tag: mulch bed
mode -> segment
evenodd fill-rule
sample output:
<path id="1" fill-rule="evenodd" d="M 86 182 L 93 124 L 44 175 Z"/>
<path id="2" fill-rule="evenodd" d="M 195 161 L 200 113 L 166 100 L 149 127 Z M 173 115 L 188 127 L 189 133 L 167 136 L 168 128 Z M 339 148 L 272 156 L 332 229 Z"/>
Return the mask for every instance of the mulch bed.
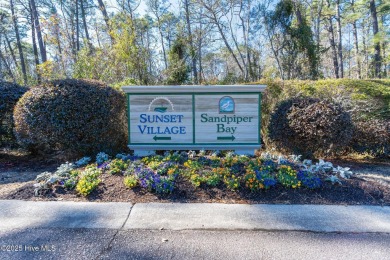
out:
<path id="1" fill-rule="evenodd" d="M 79 195 L 74 191 L 68 191 L 59 186 L 43 195 L 35 197 L 32 183 L 27 184 L 11 194 L 1 199 L 38 200 L 60 200 L 83 201 L 110 202 L 130 202 L 134 203 L 151 202 L 174 202 L 209 203 L 213 202 L 224 203 L 239 203 L 252 204 L 256 203 L 279 204 L 315 204 L 368 205 L 390 205 L 390 188 L 372 181 L 366 181 L 356 177 L 343 181 L 343 185 L 332 185 L 329 183 L 324 183 L 321 189 L 311 190 L 303 188 L 297 189 L 286 189 L 281 186 L 253 193 L 247 190 L 241 190 L 234 192 L 227 189 L 222 185 L 212 188 L 203 186 L 195 188 L 184 178 L 178 178 L 175 189 L 172 194 L 166 195 L 157 195 L 139 187 L 130 190 L 123 185 L 123 176 L 119 176 L 105 174 L 101 175 L 102 183 L 86 198 Z"/>
<path id="2" fill-rule="evenodd" d="M 196 203 L 239 203 L 252 204 L 256 203 L 279 204 L 328 204 L 351 205 L 383 205 L 390 206 L 390 187 L 375 181 L 366 180 L 356 177 L 346 180 L 342 180 L 342 185 L 333 185 L 325 181 L 321 189 L 311 190 L 303 188 L 297 189 L 288 189 L 278 185 L 268 190 L 262 190 L 258 192 L 251 192 L 245 188 L 234 192 L 227 189 L 223 184 L 213 188 L 205 186 L 194 188 L 188 180 L 179 176 L 176 182 L 176 187 L 172 194 L 164 195 L 157 195 L 139 187 L 130 190 L 123 185 L 123 176 L 111 175 L 106 173 L 101 176 L 102 181 L 96 190 L 87 197 L 80 196 L 74 191 L 69 191 L 59 186 L 41 196 L 34 196 L 33 181 L 26 182 L 26 184 L 8 194 L 0 196 L 0 199 L 37 200 L 51 200 L 88 201 L 103 202 L 130 202 L 134 203 L 151 202 L 162 202 L 167 203 L 171 202 Z M 11 154 L 0 151 L 0 172 L 11 171 L 54 171 L 62 161 L 58 159 L 47 159 L 24 154 Z M 390 162 L 386 160 L 384 169 L 390 166 Z M 366 162 L 355 166 L 358 168 L 368 164 Z M 343 163 L 348 167 L 353 161 Z M 5 182 L 0 182 L 0 189 Z M 339 161 L 340 166 L 344 164 Z"/>

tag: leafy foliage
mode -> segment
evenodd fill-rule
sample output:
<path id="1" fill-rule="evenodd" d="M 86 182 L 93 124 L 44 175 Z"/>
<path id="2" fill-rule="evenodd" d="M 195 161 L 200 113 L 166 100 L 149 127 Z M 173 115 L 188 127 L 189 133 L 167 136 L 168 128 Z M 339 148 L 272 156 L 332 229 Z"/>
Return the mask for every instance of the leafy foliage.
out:
<path id="1" fill-rule="evenodd" d="M 0 147 L 7 146 L 16 146 L 16 140 L 13 131 L 14 124 L 13 117 L 13 113 L 14 107 L 23 94 L 28 90 L 26 87 L 19 86 L 18 84 L 8 82 L 4 82 L 0 80 Z"/>
<path id="2" fill-rule="evenodd" d="M 316 99 L 305 98 L 299 99 L 291 99 L 281 102 L 271 117 L 269 128 L 269 137 L 279 149 L 285 150 L 297 154 L 303 154 L 307 156 L 311 156 L 315 153 L 327 153 L 335 151 L 346 146 L 352 137 L 352 124 L 350 116 L 340 106 Z"/>
<path id="3" fill-rule="evenodd" d="M 269 137 L 269 126 L 272 113 L 278 104 L 285 100 L 292 98 L 304 97 L 319 98 L 338 103 L 342 106 L 342 108 L 350 114 L 355 126 L 360 124 L 359 122 L 370 120 L 388 120 L 390 117 L 390 80 L 359 80 L 341 79 L 337 80 L 331 79 L 326 80 L 310 81 L 284 81 L 264 80 L 256 83 L 268 85 L 262 99 L 262 111 L 261 115 L 262 119 L 262 127 L 261 131 L 263 140 L 268 148 L 272 147 L 273 145 Z M 357 148 L 354 144 L 354 151 L 365 152 L 364 147 Z M 376 142 L 382 141 L 377 137 Z M 356 143 L 354 140 L 351 144 Z"/>
<path id="4" fill-rule="evenodd" d="M 185 61 L 185 56 L 186 46 L 182 37 L 179 36 L 172 46 L 168 56 L 169 65 L 166 72 L 167 76 L 167 84 L 173 85 L 176 84 L 181 84 L 185 83 L 188 79 L 189 75 L 188 75 L 190 70 Z"/>
<path id="5" fill-rule="evenodd" d="M 200 188 L 215 187 L 228 189 L 232 191 L 241 191 L 245 189 L 255 192 L 269 190 L 275 187 L 279 188 L 291 188 L 295 189 L 304 188 L 311 190 L 321 188 L 324 181 L 341 184 L 341 179 L 349 179 L 354 173 L 347 168 L 334 167 L 332 163 L 321 160 L 314 164 L 309 160 L 301 161 L 301 156 L 292 155 L 287 157 L 268 153 L 263 153 L 258 157 L 239 156 L 229 153 L 221 157 L 214 157 L 213 161 L 221 161 L 218 166 L 198 163 L 200 158 L 207 158 L 205 154 L 199 157 L 195 155 L 182 164 L 168 159 L 172 156 L 169 152 L 164 156 L 151 156 L 140 158 L 134 157 L 126 160 L 116 159 L 105 161 L 99 166 L 95 163 L 76 169 L 77 164 L 67 163 L 60 165 L 55 173 L 45 172 L 37 176 L 35 187 L 36 195 L 52 190 L 59 186 L 71 190 L 75 188 L 78 193 L 86 197 L 101 183 L 100 176 L 104 174 L 102 179 L 106 179 L 114 167 L 120 168 L 123 173 L 123 184 L 130 189 L 138 186 L 151 192 L 161 195 L 167 195 L 175 190 L 177 182 L 181 183 L 186 182 L 190 184 L 196 189 Z M 226 161 L 231 165 L 243 164 L 243 171 L 232 171 L 231 166 L 226 165 Z M 151 169 L 149 165 L 155 165 L 155 169 Z"/>
<path id="6" fill-rule="evenodd" d="M 372 120 L 355 122 L 354 127 L 354 133 L 353 137 L 351 141 L 351 147 L 354 151 L 362 153 L 367 152 L 375 156 L 383 155 L 385 156 L 390 154 L 390 120 L 382 120 L 374 119 Z"/>
<path id="7" fill-rule="evenodd" d="M 32 151 L 47 153 L 51 151 L 62 151 L 73 156 L 78 156 L 82 154 L 92 154 L 102 151 L 113 153 L 124 148 L 126 137 L 125 100 L 122 94 L 100 82 L 87 80 L 59 80 L 48 82 L 33 88 L 24 95 L 17 104 L 14 114 L 16 136 L 20 144 Z"/>
<path id="8" fill-rule="evenodd" d="M 109 160 L 109 155 L 107 153 L 103 152 L 99 152 L 96 156 L 96 163 L 99 165 L 101 165 Z"/>
<path id="9" fill-rule="evenodd" d="M 91 161 L 91 157 L 84 157 L 75 162 L 75 164 L 77 167 L 81 167 L 86 165 Z"/>
<path id="10" fill-rule="evenodd" d="M 307 79 L 317 79 L 319 74 L 318 70 L 319 56 L 318 48 L 313 39 L 313 34 L 310 27 L 301 13 L 299 4 L 291 0 L 281 0 L 276 4 L 275 9 L 269 13 L 265 20 L 267 24 L 269 39 L 275 43 L 271 46 L 278 45 L 277 51 L 273 46 L 274 55 L 280 56 L 281 76 L 284 79 L 300 78 Z M 293 18 L 295 12 L 298 21 L 295 24 Z"/>
<path id="11" fill-rule="evenodd" d="M 150 80 L 150 72 L 147 67 L 146 63 L 149 57 L 149 53 L 140 42 L 137 38 L 138 36 L 134 22 L 130 16 L 124 12 L 120 12 L 115 15 L 111 21 L 111 26 L 110 37 L 115 41 L 113 45 L 107 44 L 104 46 L 91 49 L 90 46 L 86 46 L 79 51 L 77 61 L 74 65 L 73 78 L 86 78 L 98 80 L 104 80 L 105 82 L 114 83 L 114 87 L 117 89 L 121 86 L 140 83 L 141 84 L 147 84 Z"/>
<path id="12" fill-rule="evenodd" d="M 112 160 L 108 167 L 108 171 L 109 173 L 114 175 L 117 174 L 121 174 L 127 169 L 129 165 L 124 161 L 120 159 L 116 159 Z"/>

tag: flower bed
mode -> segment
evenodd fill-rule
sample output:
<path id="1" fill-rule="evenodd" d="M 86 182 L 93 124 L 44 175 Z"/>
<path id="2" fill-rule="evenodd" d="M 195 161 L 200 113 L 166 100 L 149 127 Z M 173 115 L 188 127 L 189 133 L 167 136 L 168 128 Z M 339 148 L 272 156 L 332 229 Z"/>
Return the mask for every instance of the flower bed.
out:
<path id="1" fill-rule="evenodd" d="M 253 203 L 320 203 L 332 204 L 336 203 L 361 204 L 386 204 L 389 194 L 375 186 L 371 187 L 358 178 L 355 178 L 349 168 L 335 167 L 330 163 L 321 160 L 315 164 L 308 160 L 303 160 L 298 156 L 276 156 L 266 153 L 259 157 L 238 156 L 231 153 L 221 155 L 216 152 L 207 154 L 202 150 L 198 154 L 191 151 L 187 153 L 167 153 L 163 156 L 158 155 L 141 158 L 123 154 L 119 154 L 111 160 L 107 154 L 99 153 L 95 163 L 90 163 L 91 158 L 85 157 L 74 163 L 67 163 L 60 166 L 56 172 L 52 173 L 46 172 L 39 175 L 34 186 L 35 198 L 52 199 L 61 198 L 74 200 L 128 201 L 137 202 L 164 201 L 228 202 Z"/>

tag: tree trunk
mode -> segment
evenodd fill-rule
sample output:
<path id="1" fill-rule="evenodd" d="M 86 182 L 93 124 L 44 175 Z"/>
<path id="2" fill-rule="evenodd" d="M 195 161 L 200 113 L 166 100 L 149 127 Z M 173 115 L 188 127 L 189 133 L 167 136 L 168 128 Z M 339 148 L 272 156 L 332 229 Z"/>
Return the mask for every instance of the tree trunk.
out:
<path id="1" fill-rule="evenodd" d="M 303 20 L 301 12 L 299 7 L 299 3 L 296 2 L 298 1 L 294 1 L 294 6 L 296 17 L 297 17 L 298 25 L 302 25 L 303 24 Z"/>
<path id="2" fill-rule="evenodd" d="M 42 63 L 46 62 L 47 60 L 46 51 L 43 38 L 42 35 L 42 33 L 39 21 L 39 15 L 36 7 L 35 0 L 30 0 L 31 7 L 32 11 L 32 16 L 33 14 L 35 24 L 35 28 L 37 35 L 39 47 L 40 50 Z"/>
<path id="3" fill-rule="evenodd" d="M 361 79 L 361 65 L 359 49 L 358 45 L 358 41 L 357 30 L 356 22 L 355 20 L 352 24 L 353 28 L 354 43 L 355 51 L 355 61 L 357 65 L 357 78 L 360 79 Z"/>
<path id="4" fill-rule="evenodd" d="M 86 20 L 86 17 L 84 4 L 84 0 L 80 0 L 81 13 L 83 22 L 84 29 L 87 42 L 87 43 L 91 49 L 92 45 L 90 39 L 88 28 Z"/>
<path id="5" fill-rule="evenodd" d="M 363 52 L 364 58 L 363 62 L 365 66 L 365 77 L 363 78 L 367 78 L 368 76 L 368 49 L 366 43 L 366 39 L 365 35 L 366 35 L 365 21 L 363 19 L 362 26 L 362 36 Z M 368 35 L 368 32 L 367 33 Z"/>
<path id="6" fill-rule="evenodd" d="M 5 35 L 6 45 L 7 43 L 6 47 L 7 45 L 9 50 L 10 50 L 11 56 L 14 62 L 16 67 L 18 67 L 18 63 L 16 59 L 16 57 L 13 50 L 10 42 L 6 34 L 3 35 Z"/>
<path id="7" fill-rule="evenodd" d="M 71 49 L 72 55 L 75 62 L 76 62 L 77 47 L 76 38 L 76 32 L 75 27 L 76 29 L 75 22 L 75 9 L 71 8 L 70 11 L 70 16 L 69 23 L 70 21 L 70 26 L 71 34 L 70 32 Z"/>
<path id="8" fill-rule="evenodd" d="M 79 26 L 80 28 L 79 23 L 79 0 L 75 0 L 75 8 L 76 24 L 76 47 L 77 53 L 80 49 L 80 33 Z"/>
<path id="9" fill-rule="evenodd" d="M 186 19 L 188 35 L 189 35 L 190 50 L 192 62 L 192 68 L 194 79 L 194 83 L 197 84 L 198 82 L 198 75 L 196 64 L 196 58 L 192 35 L 190 22 L 189 13 L 189 4 L 188 0 L 184 0 L 185 10 Z"/>
<path id="10" fill-rule="evenodd" d="M 102 0 L 98 0 L 98 4 L 99 8 L 101 11 L 105 22 L 108 29 L 108 33 L 111 40 L 112 43 L 113 41 L 113 39 L 110 30 L 111 32 L 111 28 L 110 26 L 108 14 L 106 10 L 105 6 Z"/>
<path id="11" fill-rule="evenodd" d="M 17 43 L 19 54 L 21 67 L 23 75 L 24 84 L 27 84 L 27 74 L 26 69 L 23 52 L 21 43 L 20 39 L 19 30 L 17 24 L 18 24 L 17 19 L 15 15 L 14 6 L 13 0 L 10 0 L 10 6 L 12 17 L 14 27 Z"/>
<path id="12" fill-rule="evenodd" d="M 235 62 L 239 68 L 242 74 L 244 74 L 244 71 L 237 57 L 231 47 L 224 33 L 218 18 L 217 18 L 216 14 L 212 8 L 206 4 L 208 2 L 202 0 L 201 3 L 204 8 L 213 16 L 210 18 L 213 24 L 217 26 L 218 31 L 220 34 L 226 47 L 233 58 Z"/>
<path id="13" fill-rule="evenodd" d="M 329 35 L 328 33 L 329 40 L 331 47 L 332 51 L 333 63 L 334 67 L 334 71 L 336 78 L 339 78 L 339 67 L 338 63 L 336 46 L 334 36 L 333 24 L 331 15 L 329 15 L 328 20 L 329 25 L 328 29 Z M 329 9 L 330 7 L 330 2 L 331 1 L 327 0 L 328 6 Z"/>
<path id="14" fill-rule="evenodd" d="M 344 76 L 344 70 L 343 57 L 342 42 L 341 23 L 340 4 L 340 0 L 337 0 L 336 3 L 336 11 L 337 16 L 336 17 L 337 25 L 338 39 L 339 37 L 338 46 L 338 54 L 339 70 L 339 74 L 342 79 Z"/>
<path id="15" fill-rule="evenodd" d="M 360 79 L 361 79 L 361 65 L 359 49 L 358 42 L 357 24 L 357 20 L 355 20 L 352 22 L 353 36 L 354 40 L 355 56 L 355 61 L 357 65 L 357 78 Z M 352 13 L 355 13 L 355 11 L 354 7 L 355 1 L 353 0 L 351 2 L 351 9 Z"/>
<path id="16" fill-rule="evenodd" d="M 1 55 L 0 57 L 0 82 L 3 81 L 4 77 L 3 68 L 3 60 L 1 59 Z M 1 49 L 1 44 L 2 36 L 0 33 L 0 51 Z"/>
<path id="17" fill-rule="evenodd" d="M 233 30 L 232 24 L 232 20 L 229 21 L 229 26 L 231 34 L 233 41 L 234 44 L 243 64 L 244 69 L 240 66 L 242 73 L 243 71 L 245 81 L 247 81 L 248 72 L 245 60 L 243 55 L 239 48 L 239 46 L 236 37 L 234 36 L 235 34 Z M 224 35 L 223 38 L 225 37 Z M 232 15 L 233 17 L 233 14 Z M 238 60 L 237 61 L 238 63 Z"/>
<path id="18" fill-rule="evenodd" d="M 371 17 L 373 25 L 374 44 L 374 48 L 375 52 L 374 55 L 374 59 L 375 77 L 381 78 L 381 57 L 380 42 L 377 40 L 375 40 L 375 36 L 377 35 L 379 31 L 378 24 L 377 13 L 376 9 L 375 0 L 370 0 L 370 7 Z"/>
<path id="19" fill-rule="evenodd" d="M 34 19 L 31 8 L 31 3 L 30 6 L 30 10 L 31 28 L 31 33 L 33 49 L 35 65 L 36 65 L 35 70 L 37 77 L 38 83 L 42 82 L 41 81 L 41 78 L 39 73 L 38 72 L 39 59 L 37 46 L 36 42 L 35 29 L 34 23 Z"/>
<path id="20" fill-rule="evenodd" d="M 199 42 L 198 47 L 199 67 L 199 83 L 202 83 L 203 81 L 204 76 L 203 75 L 202 55 L 202 39 L 200 39 Z"/>
<path id="21" fill-rule="evenodd" d="M 9 65 L 5 59 L 1 51 L 1 48 L 0 51 L 0 58 L 3 62 L 7 70 L 9 75 L 10 75 L 13 80 L 14 83 L 16 80 L 14 75 L 13 74 L 11 69 Z"/>
<path id="22" fill-rule="evenodd" d="M 270 32 L 269 27 L 268 29 L 266 24 L 266 30 L 270 44 L 272 52 L 273 52 L 275 60 L 276 60 L 277 64 L 281 79 L 284 80 L 285 80 L 284 72 L 280 62 L 278 52 L 275 48 L 273 42 L 272 35 L 271 37 Z"/>
<path id="23" fill-rule="evenodd" d="M 225 45 L 235 61 L 239 68 L 242 74 L 244 71 L 236 56 L 233 51 L 224 34 L 220 24 L 218 23 L 216 24 L 219 32 L 225 44 Z"/>
<path id="24" fill-rule="evenodd" d="M 162 47 L 161 45 L 163 52 L 163 54 L 165 69 L 169 68 L 168 67 L 168 65 L 166 53 L 164 42 L 164 38 L 161 26 L 160 19 L 158 15 L 156 15 L 158 23 L 158 28 L 161 39 L 161 43 Z"/>
<path id="25" fill-rule="evenodd" d="M 203 69 L 202 60 L 202 56 L 203 36 L 203 24 L 200 20 L 199 25 L 198 50 L 199 71 L 199 78 L 198 76 L 199 83 L 202 83 L 204 78 Z M 203 13 L 204 12 L 201 12 L 201 16 Z"/>
<path id="26" fill-rule="evenodd" d="M 384 58 L 387 57 L 386 52 L 388 43 L 388 39 L 384 39 L 382 43 L 382 47 L 383 53 L 382 52 L 383 62 L 383 78 L 387 78 L 388 76 L 388 59 Z M 381 17 L 382 25 L 385 25 L 386 23 L 386 16 L 382 13 Z"/>
<path id="27" fill-rule="evenodd" d="M 383 68 L 383 78 L 387 78 L 388 77 L 388 73 L 387 68 L 388 67 L 386 63 L 382 64 L 384 65 Z M 386 57 L 386 47 L 388 43 L 386 42 L 388 41 L 383 41 L 382 45 L 383 53 L 383 57 Z"/>
<path id="28" fill-rule="evenodd" d="M 332 20 L 333 19 L 329 18 L 329 30 L 328 28 L 329 34 L 329 39 L 332 50 L 333 63 L 334 67 L 334 71 L 336 78 L 339 78 L 339 67 L 337 55 L 336 45 L 334 37 L 334 33 L 333 29 Z"/>
<path id="29" fill-rule="evenodd" d="M 321 40 L 320 35 L 320 30 L 322 18 L 323 2 L 323 0 L 321 0 L 317 7 L 316 6 L 317 13 L 317 17 L 314 18 L 313 24 L 315 24 L 315 28 L 314 33 L 315 31 L 316 50 L 318 53 L 320 50 L 320 44 Z M 317 66 L 315 70 L 320 71 L 320 62 L 317 62 Z"/>
<path id="30" fill-rule="evenodd" d="M 239 17 L 241 21 L 241 25 L 243 34 L 245 51 L 246 57 L 246 64 L 244 61 L 245 69 L 245 81 L 247 81 L 249 80 L 249 76 L 252 74 L 251 71 L 250 50 L 249 49 L 249 27 L 250 25 L 249 18 L 250 20 L 249 15 L 246 21 L 244 19 L 241 15 L 242 10 L 244 6 L 243 0 L 240 1 L 240 6 Z M 248 1 L 248 10 L 250 13 L 250 1 Z"/>

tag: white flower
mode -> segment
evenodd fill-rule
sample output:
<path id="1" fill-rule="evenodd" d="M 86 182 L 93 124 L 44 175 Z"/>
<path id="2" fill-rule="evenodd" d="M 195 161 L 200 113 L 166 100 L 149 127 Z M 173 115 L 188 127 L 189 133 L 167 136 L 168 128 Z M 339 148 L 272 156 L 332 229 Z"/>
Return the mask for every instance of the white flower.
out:
<path id="1" fill-rule="evenodd" d="M 338 173 L 342 178 L 346 179 L 350 178 L 353 174 L 353 172 L 349 170 L 351 169 L 347 167 L 345 168 L 338 166 L 338 167 L 333 169 L 334 174 L 335 173 Z"/>

